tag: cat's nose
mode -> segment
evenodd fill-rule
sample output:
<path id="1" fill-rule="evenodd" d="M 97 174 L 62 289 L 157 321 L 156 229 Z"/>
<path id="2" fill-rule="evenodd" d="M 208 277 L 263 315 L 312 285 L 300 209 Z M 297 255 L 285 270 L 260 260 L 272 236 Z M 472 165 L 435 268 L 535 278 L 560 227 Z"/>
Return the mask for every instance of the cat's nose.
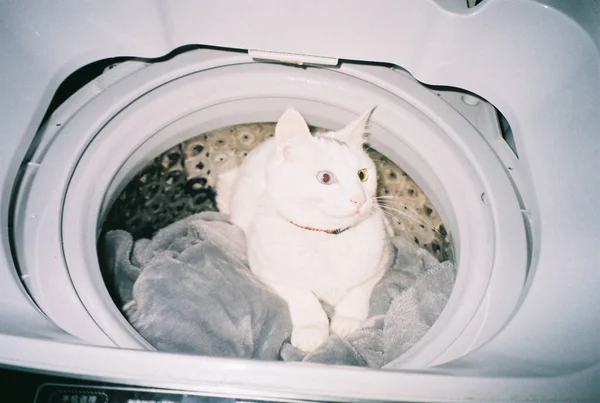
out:
<path id="1" fill-rule="evenodd" d="M 359 194 L 357 194 L 351 197 L 350 200 L 351 203 L 355 204 L 357 208 L 360 208 L 366 201 L 366 197 L 363 191 Z"/>

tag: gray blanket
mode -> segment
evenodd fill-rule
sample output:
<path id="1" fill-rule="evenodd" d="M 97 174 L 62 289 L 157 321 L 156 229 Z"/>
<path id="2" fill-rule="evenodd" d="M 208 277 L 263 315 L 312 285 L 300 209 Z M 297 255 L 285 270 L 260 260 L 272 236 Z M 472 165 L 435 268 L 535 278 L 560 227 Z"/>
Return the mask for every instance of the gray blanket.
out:
<path id="1" fill-rule="evenodd" d="M 244 233 L 219 213 L 200 213 L 175 223 L 157 232 L 152 240 L 142 239 L 134 242 L 130 234 L 120 230 L 109 231 L 105 236 L 101 256 L 105 278 L 115 299 L 134 328 L 152 345 L 159 350 L 212 356 L 249 358 L 269 360 L 303 361 L 382 368 L 405 352 L 426 333 L 441 312 L 452 290 L 455 274 L 454 266 L 448 262 L 440 263 L 427 252 L 400 238 L 393 238 L 395 256 L 392 267 L 376 287 L 371 298 L 370 315 L 363 327 L 343 339 L 333 335 L 317 350 L 307 355 L 290 344 L 291 324 L 286 303 L 253 276 L 247 266 Z M 323 306 L 329 314 L 330 307 Z"/>

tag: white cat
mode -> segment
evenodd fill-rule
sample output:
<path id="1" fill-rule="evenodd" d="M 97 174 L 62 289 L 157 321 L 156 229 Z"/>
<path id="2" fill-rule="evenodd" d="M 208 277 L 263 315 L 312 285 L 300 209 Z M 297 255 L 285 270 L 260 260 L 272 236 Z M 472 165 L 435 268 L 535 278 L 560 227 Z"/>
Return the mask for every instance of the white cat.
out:
<path id="1" fill-rule="evenodd" d="M 329 321 L 318 299 L 322 299 L 336 308 L 331 323 L 331 331 L 342 337 L 357 329 L 367 317 L 371 292 L 388 267 L 391 255 L 390 229 L 381 210 L 373 199 L 376 193 L 377 177 L 374 163 L 362 149 L 369 111 L 340 131 L 312 136 L 302 116 L 293 109 L 287 109 L 276 125 L 275 136 L 252 151 L 240 167 L 220 176 L 217 188 L 219 210 L 230 214 L 232 222 L 242 228 L 246 235 L 250 268 L 257 277 L 270 286 L 288 303 L 293 326 L 291 344 L 309 353 L 317 348 L 329 336 Z"/>

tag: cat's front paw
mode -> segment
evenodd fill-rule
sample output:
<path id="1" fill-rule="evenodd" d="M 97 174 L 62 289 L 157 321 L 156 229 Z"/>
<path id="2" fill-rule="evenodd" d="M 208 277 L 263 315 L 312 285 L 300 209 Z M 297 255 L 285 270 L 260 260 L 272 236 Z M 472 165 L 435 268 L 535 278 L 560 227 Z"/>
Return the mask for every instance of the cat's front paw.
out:
<path id="1" fill-rule="evenodd" d="M 328 327 L 318 326 L 302 326 L 300 327 L 294 327 L 292 331 L 291 340 L 291 344 L 303 351 L 309 353 L 316 349 L 326 340 L 329 335 L 329 331 Z"/>
<path id="2" fill-rule="evenodd" d="M 354 317 L 334 316 L 331 322 L 331 331 L 339 336 L 343 338 L 351 333 L 356 330 L 359 329 L 364 320 Z"/>

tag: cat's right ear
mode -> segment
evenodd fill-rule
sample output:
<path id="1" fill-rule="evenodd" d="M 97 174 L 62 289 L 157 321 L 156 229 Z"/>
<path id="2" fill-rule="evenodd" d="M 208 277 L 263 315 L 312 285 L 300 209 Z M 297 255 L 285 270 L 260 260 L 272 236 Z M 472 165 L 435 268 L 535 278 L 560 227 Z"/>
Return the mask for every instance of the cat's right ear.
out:
<path id="1" fill-rule="evenodd" d="M 303 142 L 312 138 L 309 128 L 306 122 L 299 112 L 292 108 L 288 108 L 281 117 L 277 123 L 275 130 L 275 136 L 277 147 L 277 153 L 280 158 L 287 159 L 292 155 L 294 147 Z"/>

